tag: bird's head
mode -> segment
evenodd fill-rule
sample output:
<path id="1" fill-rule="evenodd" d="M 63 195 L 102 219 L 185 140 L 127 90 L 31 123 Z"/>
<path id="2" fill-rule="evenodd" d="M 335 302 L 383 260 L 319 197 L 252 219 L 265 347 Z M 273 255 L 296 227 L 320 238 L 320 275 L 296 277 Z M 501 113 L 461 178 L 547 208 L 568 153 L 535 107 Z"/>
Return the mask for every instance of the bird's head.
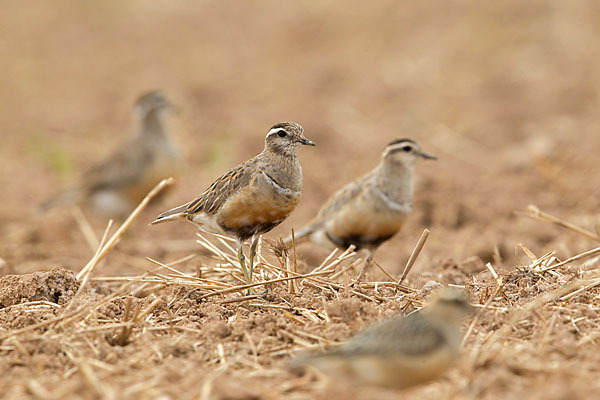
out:
<path id="1" fill-rule="evenodd" d="M 304 145 L 315 146 L 316 144 L 304 136 L 304 129 L 300 124 L 293 122 L 282 122 L 272 126 L 266 136 L 265 143 L 265 148 L 278 154 L 295 155 L 297 146 L 300 145 Z"/>

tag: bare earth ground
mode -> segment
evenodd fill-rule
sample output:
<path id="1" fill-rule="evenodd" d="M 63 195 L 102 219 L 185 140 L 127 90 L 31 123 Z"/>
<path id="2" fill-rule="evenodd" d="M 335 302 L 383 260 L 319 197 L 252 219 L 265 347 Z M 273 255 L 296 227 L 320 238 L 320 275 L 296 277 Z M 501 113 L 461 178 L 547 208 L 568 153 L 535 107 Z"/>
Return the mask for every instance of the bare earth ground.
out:
<path id="1" fill-rule="evenodd" d="M 0 398 L 292 398 L 525 398 L 529 399 L 598 398 L 600 299 L 598 260 L 592 256 L 543 272 L 539 264 L 549 265 L 596 247 L 600 188 L 597 156 L 600 143 L 600 6 L 591 2 L 502 1 L 494 2 L 438 1 L 408 2 L 382 1 L 367 8 L 362 1 L 285 2 L 279 9 L 265 3 L 204 1 L 191 4 L 164 1 L 62 2 L 1 1 L 0 26 L 0 184 L 3 190 L 0 220 Z M 401 136 L 416 139 L 440 160 L 418 165 L 414 213 L 401 233 L 378 250 L 376 261 L 397 279 L 425 226 L 432 232 L 403 287 L 381 284 L 347 288 L 356 271 L 318 277 L 329 284 L 298 278 L 293 295 L 287 280 L 258 287 L 261 297 L 243 300 L 240 292 L 214 293 L 233 285 L 232 268 L 219 266 L 211 253 L 195 242 L 194 227 L 176 223 L 151 228 L 146 225 L 161 210 L 192 199 L 225 169 L 259 152 L 268 126 L 285 119 L 299 121 L 319 147 L 302 150 L 306 191 L 294 215 L 266 237 L 273 240 L 308 220 L 332 191 L 376 164 L 386 143 Z M 188 171 L 166 197 L 143 212 L 81 290 L 75 276 L 95 253 L 68 206 L 40 217 L 32 212 L 40 201 L 75 182 L 79 172 L 103 156 L 128 133 L 130 104 L 142 90 L 162 87 L 183 110 L 173 119 L 176 136 L 187 152 Z M 464 286 L 483 312 L 465 324 L 469 331 L 461 361 L 439 381 L 401 393 L 371 388 L 349 389 L 311 374 L 298 376 L 284 367 L 292 353 L 344 340 L 377 320 L 420 307 L 434 283 Z M 587 236 L 524 215 L 530 204 L 590 231 Z M 307 244 L 298 248 L 299 272 L 310 273 L 329 253 Z M 260 281 L 284 276 L 264 242 Z M 101 237 L 107 222 L 82 209 L 97 237 Z M 367 282 L 386 282 L 390 279 L 377 269 L 370 272 Z M 169 271 L 145 259 L 169 263 L 192 254 Z M 144 277 L 152 283 L 126 282 L 124 276 Z M 344 270 L 353 260 L 348 258 L 333 270 Z M 489 262 L 500 275 L 497 281 L 485 264 Z M 196 279 L 199 269 L 212 283 Z M 558 260 L 540 258 L 553 250 Z"/>

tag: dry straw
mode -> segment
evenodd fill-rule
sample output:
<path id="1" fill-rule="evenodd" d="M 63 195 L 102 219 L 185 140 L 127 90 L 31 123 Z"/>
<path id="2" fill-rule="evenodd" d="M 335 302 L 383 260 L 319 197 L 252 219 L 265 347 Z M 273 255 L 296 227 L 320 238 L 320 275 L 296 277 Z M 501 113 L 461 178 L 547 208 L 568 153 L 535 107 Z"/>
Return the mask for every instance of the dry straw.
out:
<path id="1" fill-rule="evenodd" d="M 59 340 L 66 358 L 66 377 L 78 376 L 82 386 L 95 397 L 105 397 L 119 393 L 107 377 L 114 376 L 115 366 L 96 359 L 103 345 L 133 346 L 141 359 L 161 352 L 151 344 L 166 335 L 171 343 L 191 341 L 210 356 L 202 365 L 209 371 L 200 385 L 208 399 L 220 375 L 230 376 L 235 371 L 256 377 L 280 377 L 270 389 L 275 397 L 284 397 L 290 389 L 314 393 L 319 384 L 306 378 L 296 378 L 288 373 L 279 358 L 301 351 L 315 351 L 341 343 L 330 338 L 337 324 L 350 322 L 328 313 L 328 302 L 350 296 L 376 305 L 381 312 L 391 306 L 396 310 L 412 310 L 426 303 L 422 291 L 404 284 L 428 237 L 430 231 L 424 230 L 399 279 L 379 266 L 383 280 L 350 284 L 361 261 L 352 248 L 332 251 L 317 267 L 309 268 L 298 261 L 294 246 L 288 251 L 278 241 L 261 243 L 257 260 L 255 282 L 247 284 L 241 274 L 231 238 L 198 232 L 197 244 L 210 255 L 199 260 L 197 252 L 170 262 L 146 258 L 138 261 L 147 263 L 147 271 L 136 276 L 96 277 L 100 261 L 107 256 L 150 199 L 169 183 L 164 180 L 112 235 L 108 226 L 92 259 L 79 273 L 80 286 L 73 300 L 65 306 L 43 301 L 23 303 L 3 310 L 45 313 L 46 317 L 28 326 L 0 333 L 0 351 L 26 361 L 32 359 L 28 344 Z M 575 274 L 568 264 L 600 253 L 600 248 L 581 253 L 563 261 L 557 260 L 555 250 L 538 257 L 523 244 L 516 247 L 528 257 L 519 268 L 501 271 L 499 254 L 480 276 L 470 276 L 464 284 L 473 297 L 479 299 L 478 312 L 468 323 L 463 343 L 469 362 L 467 370 L 450 374 L 448 379 L 454 382 L 458 375 L 466 388 L 480 366 L 499 365 L 528 373 L 543 369 L 539 364 L 521 362 L 524 346 L 530 354 L 537 354 L 545 343 L 553 343 L 561 332 L 559 323 L 568 316 L 570 325 L 579 335 L 575 349 L 600 341 L 598 321 L 587 317 L 581 299 L 593 292 L 597 297 L 600 286 L 600 277 L 595 269 Z M 192 323 L 177 301 L 180 297 L 195 293 L 195 301 L 232 309 L 275 315 L 288 323 L 277 328 L 277 340 L 263 341 L 246 329 L 241 337 L 242 343 L 227 338 L 209 342 L 205 326 Z M 66 386 L 59 392 L 32 378 L 26 387 L 37 397 L 54 398 L 73 395 Z M 91 282 L 98 285 L 118 284 L 109 294 L 90 297 Z M 127 390 L 144 396 L 152 394 L 152 384 L 139 383 Z M 306 296 L 306 291 L 315 300 L 302 303 L 292 301 L 297 296 Z M 121 311 L 114 317 L 107 317 L 104 310 L 109 306 Z M 365 326 L 378 317 L 373 315 L 370 320 L 359 322 Z M 547 220 L 547 213 L 537 213 Z M 569 229 L 582 234 L 581 229 Z M 560 226 L 574 226 L 566 222 Z"/>

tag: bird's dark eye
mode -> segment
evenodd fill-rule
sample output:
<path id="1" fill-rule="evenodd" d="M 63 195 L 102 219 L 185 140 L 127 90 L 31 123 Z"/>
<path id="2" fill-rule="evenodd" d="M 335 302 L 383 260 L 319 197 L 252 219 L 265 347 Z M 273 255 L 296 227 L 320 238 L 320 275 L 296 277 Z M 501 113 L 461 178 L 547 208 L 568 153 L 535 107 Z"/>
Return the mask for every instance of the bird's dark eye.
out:
<path id="1" fill-rule="evenodd" d="M 284 130 L 280 130 L 279 132 L 278 130 L 278 136 L 282 138 L 286 136 L 287 136 L 287 134 Z"/>
<path id="2" fill-rule="evenodd" d="M 412 147 L 410 146 L 406 146 L 402 147 L 402 150 L 406 152 L 408 152 L 412 151 Z"/>

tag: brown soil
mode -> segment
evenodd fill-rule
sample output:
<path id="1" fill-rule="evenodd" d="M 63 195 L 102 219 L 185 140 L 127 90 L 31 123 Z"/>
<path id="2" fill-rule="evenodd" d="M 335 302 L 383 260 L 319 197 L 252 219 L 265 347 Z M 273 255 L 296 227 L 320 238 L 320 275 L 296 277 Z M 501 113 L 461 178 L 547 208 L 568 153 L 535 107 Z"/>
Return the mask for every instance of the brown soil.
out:
<path id="1" fill-rule="evenodd" d="M 598 340 L 600 294 L 596 257 L 587 258 L 542 273 L 519 243 L 539 257 L 553 250 L 560 261 L 597 246 L 600 171 L 598 167 L 600 68 L 600 8 L 593 3 L 530 1 L 479 2 L 431 0 L 399 4 L 391 0 L 368 6 L 360 1 L 287 2 L 279 8 L 263 8 L 253 3 L 198 2 L 193 4 L 131 1 L 92 4 L 71 0 L 49 2 L 1 2 L 0 69 L 0 188 L 0 398 L 214 398 L 219 399 L 286 398 L 525 398 L 530 399 L 599 398 Z M 190 200 L 227 168 L 259 152 L 268 126 L 286 119 L 299 121 L 318 146 L 300 152 L 305 178 L 304 196 L 292 216 L 267 236 L 273 240 L 308 221 L 335 188 L 375 166 L 386 143 L 401 136 L 416 139 L 439 160 L 418 164 L 414 211 L 401 233 L 377 250 L 376 261 L 397 278 L 425 226 L 432 233 L 405 283 L 415 291 L 384 285 L 347 288 L 357 271 L 349 270 L 328 287 L 303 278 L 297 281 L 298 294 L 290 294 L 287 281 L 257 287 L 258 298 L 242 300 L 240 291 L 216 295 L 214 285 L 193 280 L 199 267 L 203 277 L 233 286 L 232 270 L 222 271 L 213 255 L 198 244 L 191 224 L 147 225 L 161 210 Z M 144 211 L 74 300 L 80 284 L 74 277 L 95 253 L 68 207 L 41 216 L 34 213 L 37 203 L 75 182 L 79 172 L 95 163 L 126 135 L 131 102 L 141 91 L 162 87 L 183 110 L 174 120 L 175 134 L 187 152 L 188 171 L 168 195 Z M 306 348 L 319 349 L 346 339 L 377 320 L 418 308 L 438 284 L 464 286 L 475 304 L 489 304 L 473 323 L 461 360 L 438 381 L 401 393 L 373 388 L 350 389 L 312 373 L 300 374 L 287 368 L 288 359 Z M 529 203 L 588 230 L 587 236 L 524 215 Z M 311 272 L 329 253 L 315 245 L 298 247 L 298 272 Z M 173 266 L 184 275 L 158 268 L 145 257 L 167 263 L 193 253 L 197 256 Z M 101 238 L 107 222 L 82 207 L 94 233 Z M 485 266 L 490 261 L 506 286 L 493 298 L 499 284 Z M 366 278 L 370 283 L 390 280 L 376 268 Z M 278 275 L 266 265 L 258 269 L 260 281 Z M 281 265 L 264 244 L 264 256 L 274 267 Z"/>
<path id="2" fill-rule="evenodd" d="M 50 271 L 46 272 L 38 272 L 27 275 L 11 275 L 0 278 L 0 309 L 27 302 L 46 301 L 62 305 L 66 304 L 74 295 L 79 285 L 73 272 L 62 268 L 54 268 Z"/>

